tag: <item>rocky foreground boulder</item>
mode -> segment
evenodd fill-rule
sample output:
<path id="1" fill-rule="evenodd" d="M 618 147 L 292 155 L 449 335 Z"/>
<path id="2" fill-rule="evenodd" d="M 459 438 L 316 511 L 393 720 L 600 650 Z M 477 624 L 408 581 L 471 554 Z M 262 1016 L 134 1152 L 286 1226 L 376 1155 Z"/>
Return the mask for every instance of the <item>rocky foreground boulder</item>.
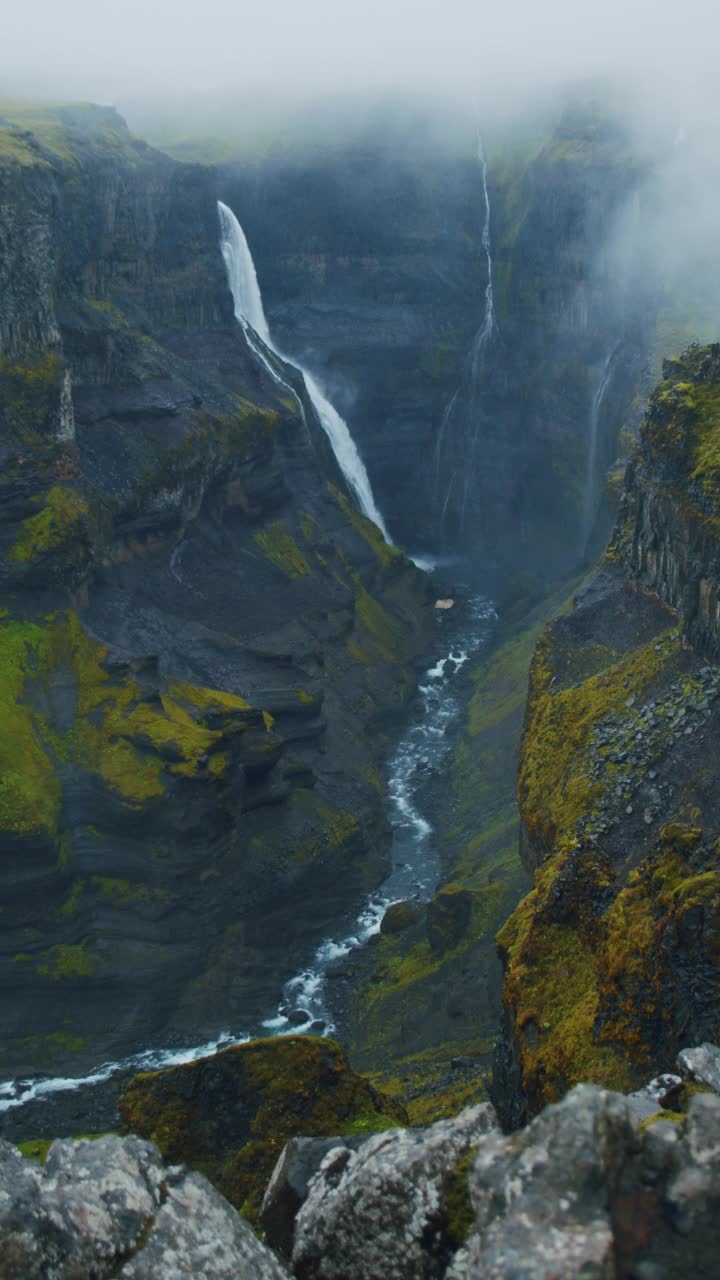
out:
<path id="1" fill-rule="evenodd" d="M 286 1146 L 268 1187 L 262 1217 L 267 1240 L 263 1245 L 227 1201 L 198 1173 L 163 1163 L 154 1145 L 137 1137 L 54 1142 L 44 1169 L 27 1161 L 9 1143 L 0 1143 L 0 1280 L 283 1280 L 509 1280 L 680 1280 L 717 1275 L 720 1252 L 720 1097 L 711 1086 L 720 1069 L 720 1049 L 706 1043 L 679 1055 L 677 1076 L 667 1074 L 630 1097 L 585 1084 L 576 1087 L 559 1103 L 549 1106 L 523 1130 L 504 1136 L 488 1103 L 422 1129 L 396 1129 L 366 1137 L 294 1140 Z M 645 1114 L 654 1100 L 660 1111 Z"/>
<path id="2" fill-rule="evenodd" d="M 93 1141 L 60 1140 L 52 1145 L 44 1169 L 23 1158 L 11 1144 L 0 1141 L 0 1277 L 4 1280 L 165 1280 L 208 1277 L 214 1280 L 281 1280 L 286 1273 L 222 1196 L 200 1175 L 182 1167 L 166 1168 L 153 1145 L 134 1136 L 123 1139 L 110 1136 Z"/>

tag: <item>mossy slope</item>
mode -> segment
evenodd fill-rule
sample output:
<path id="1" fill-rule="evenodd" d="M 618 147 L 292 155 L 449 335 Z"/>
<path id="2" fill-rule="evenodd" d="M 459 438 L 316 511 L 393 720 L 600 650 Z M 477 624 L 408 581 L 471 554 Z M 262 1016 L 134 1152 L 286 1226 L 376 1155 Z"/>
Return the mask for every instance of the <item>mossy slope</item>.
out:
<path id="1" fill-rule="evenodd" d="M 295 1135 L 316 1136 L 377 1132 L 406 1122 L 406 1113 L 394 1100 L 378 1093 L 365 1078 L 354 1072 L 340 1047 L 332 1041 L 301 1036 L 254 1041 L 185 1066 L 137 1076 L 122 1095 L 119 1106 L 125 1130 L 153 1140 L 170 1163 L 186 1161 L 203 1172 L 241 1212 L 256 1224 L 261 1200 L 276 1161 L 286 1142 Z"/>

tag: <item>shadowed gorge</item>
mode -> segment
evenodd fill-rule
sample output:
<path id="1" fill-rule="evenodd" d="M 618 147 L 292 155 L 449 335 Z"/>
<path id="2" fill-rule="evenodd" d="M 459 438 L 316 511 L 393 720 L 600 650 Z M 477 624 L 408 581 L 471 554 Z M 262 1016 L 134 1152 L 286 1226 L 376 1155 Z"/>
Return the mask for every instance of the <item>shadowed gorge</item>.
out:
<path id="1" fill-rule="evenodd" d="M 96 51 L 84 71 L 49 10 L 41 44 L 54 32 L 58 56 L 39 97 L 0 97 L 0 1277 L 16 1280 L 476 1280 L 677 1280 L 714 1274 L 720 1240 L 720 775 L 720 326 L 718 100 L 707 57 L 718 15 L 688 25 L 696 66 L 646 72 L 668 44 L 668 14 L 656 13 L 640 53 L 633 8 L 584 27 L 553 0 L 517 23 L 453 0 L 441 16 L 348 8 L 347 20 L 320 0 L 267 12 L 211 4 L 207 14 L 118 11 L 114 40 L 105 17 L 71 0 L 76 28 Z M 9 32 L 5 92 L 32 93 L 38 64 Z M 133 18 L 137 77 L 130 86 L 126 34 Z"/>

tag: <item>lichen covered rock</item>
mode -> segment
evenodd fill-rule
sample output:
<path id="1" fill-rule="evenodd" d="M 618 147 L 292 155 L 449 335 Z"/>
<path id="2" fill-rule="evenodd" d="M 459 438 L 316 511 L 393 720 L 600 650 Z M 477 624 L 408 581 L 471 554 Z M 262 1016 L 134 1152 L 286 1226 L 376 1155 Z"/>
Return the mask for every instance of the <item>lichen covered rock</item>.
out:
<path id="1" fill-rule="evenodd" d="M 52 1145 L 44 1168 L 24 1159 L 12 1145 L 0 1141 L 0 1275 L 5 1280 L 110 1280 L 201 1280 L 236 1280 L 240 1276 L 253 1276 L 255 1280 L 281 1280 L 287 1273 L 225 1200 L 200 1175 L 183 1168 L 166 1168 L 153 1145 L 137 1138 L 104 1137 L 95 1141 L 60 1140 Z"/>
<path id="2" fill-rule="evenodd" d="M 297 1218 L 292 1259 L 293 1273 L 301 1280 L 366 1280 L 370 1276 L 384 1276 L 391 1280 L 430 1280 L 444 1275 L 452 1247 L 449 1194 L 457 1164 L 468 1151 L 484 1141 L 495 1128 L 494 1112 L 488 1104 L 466 1110 L 453 1120 L 440 1122 L 425 1130 L 397 1130 L 367 1140 L 357 1153 L 341 1147 L 326 1154 Z"/>

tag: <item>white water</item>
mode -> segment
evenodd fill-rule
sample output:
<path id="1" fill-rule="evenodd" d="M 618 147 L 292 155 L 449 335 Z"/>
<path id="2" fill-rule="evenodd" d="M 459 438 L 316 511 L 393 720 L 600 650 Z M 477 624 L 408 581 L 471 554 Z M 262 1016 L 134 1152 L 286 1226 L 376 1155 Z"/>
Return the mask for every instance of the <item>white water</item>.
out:
<path id="1" fill-rule="evenodd" d="M 58 1092 L 76 1091 L 82 1088 L 104 1083 L 117 1073 L 130 1070 L 135 1072 L 155 1070 L 188 1063 L 234 1045 L 246 1042 L 251 1037 L 246 1034 L 237 1036 L 227 1031 L 212 1041 L 188 1048 L 143 1051 L 120 1060 L 103 1063 L 87 1075 L 80 1077 L 62 1077 L 12 1081 L 0 1083 L 0 1114 L 32 1101 L 45 1099 Z"/>
<path id="2" fill-rule="evenodd" d="M 497 326 L 494 307 L 493 266 L 491 236 L 491 210 L 487 180 L 487 163 L 481 134 L 478 139 L 478 158 L 481 169 L 484 200 L 484 220 L 482 234 L 482 243 L 486 254 L 487 272 L 487 282 L 485 292 L 485 304 L 483 322 L 476 336 L 473 351 L 474 367 Z"/>
<path id="3" fill-rule="evenodd" d="M 593 397 L 590 413 L 584 501 L 584 530 L 586 539 L 591 533 L 595 514 L 596 478 L 600 416 L 604 399 L 612 380 L 614 362 L 619 346 L 615 346 L 606 359 Z"/>
<path id="4" fill-rule="evenodd" d="M 321 425 L 329 439 L 339 466 L 363 513 L 378 526 L 387 542 L 391 541 L 382 516 L 375 502 L 366 469 L 346 423 L 331 404 L 313 376 L 300 365 L 284 356 L 273 343 L 265 314 L 253 260 L 244 232 L 233 212 L 223 202 L 218 202 L 221 231 L 221 248 L 234 301 L 235 315 L 242 326 L 249 344 L 273 379 L 298 398 L 292 386 L 284 379 L 269 357 L 268 353 L 295 365 L 299 369 Z"/>
<path id="5" fill-rule="evenodd" d="M 305 1026 L 312 1021 L 323 1022 L 325 1035 L 335 1030 L 328 998 L 327 977 L 329 966 L 366 944 L 379 931 L 383 915 L 392 902 L 410 899 L 426 902 L 435 892 L 440 871 L 432 824 L 422 809 L 421 793 L 430 776 L 441 768 L 453 744 L 448 732 L 460 715 L 460 704 L 453 681 L 468 660 L 486 644 L 496 615 L 492 604 L 482 596 L 470 601 L 466 616 L 446 654 L 427 670 L 420 684 L 417 711 L 390 760 L 388 781 L 389 817 L 393 830 L 392 869 L 386 881 L 367 901 L 345 932 L 321 942 L 309 966 L 286 983 L 276 1016 L 262 1023 L 265 1029 L 276 1034 L 293 1034 L 304 1027 L 291 1021 L 293 1013 L 304 1011 L 308 1016 Z"/>

